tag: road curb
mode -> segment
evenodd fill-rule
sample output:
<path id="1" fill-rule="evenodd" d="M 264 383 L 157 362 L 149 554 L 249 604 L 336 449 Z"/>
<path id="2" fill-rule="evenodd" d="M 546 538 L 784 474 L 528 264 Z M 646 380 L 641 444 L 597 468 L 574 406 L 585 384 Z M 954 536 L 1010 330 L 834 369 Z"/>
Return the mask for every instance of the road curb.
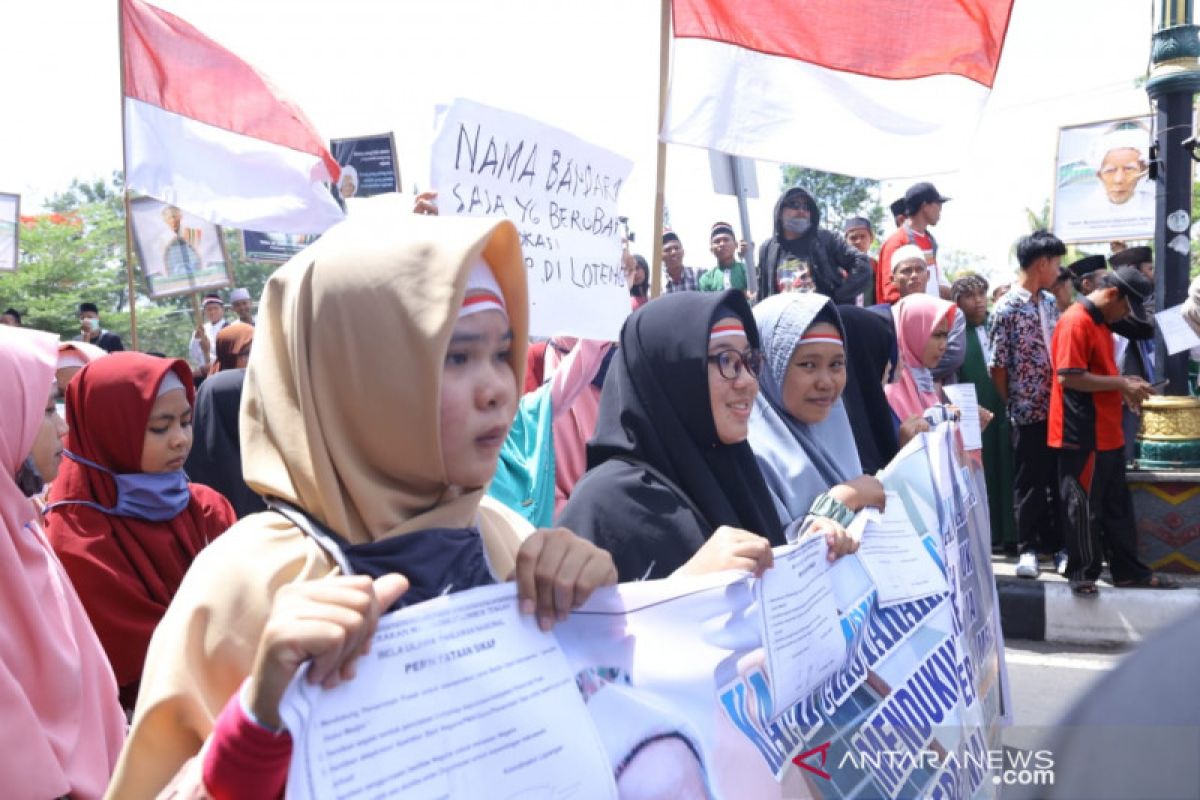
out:
<path id="1" fill-rule="evenodd" d="M 1087 645 L 1130 645 L 1138 642 L 1187 613 L 1200 612 L 1200 589 L 1186 588 L 1171 591 L 1142 589 L 1116 589 L 1101 582 L 1099 596 L 1092 598 L 1075 597 L 1065 581 L 1033 580 L 997 575 L 997 582 L 1002 628 L 1005 638 Z"/>

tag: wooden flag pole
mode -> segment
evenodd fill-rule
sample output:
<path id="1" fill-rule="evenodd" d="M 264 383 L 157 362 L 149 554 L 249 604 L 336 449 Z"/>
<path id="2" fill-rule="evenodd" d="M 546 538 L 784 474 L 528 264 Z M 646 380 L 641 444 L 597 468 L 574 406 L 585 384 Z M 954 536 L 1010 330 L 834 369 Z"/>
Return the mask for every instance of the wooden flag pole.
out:
<path id="1" fill-rule="evenodd" d="M 128 174 L 125 144 L 127 140 L 124 106 L 126 91 L 125 82 L 124 43 L 124 0 L 117 0 L 118 12 L 118 29 L 120 84 L 120 113 L 122 136 L 122 189 L 125 220 L 125 262 L 127 279 L 131 342 L 133 350 L 140 350 L 136 314 L 136 287 L 133 266 L 133 255 L 129 193 L 127 183 Z"/>
<path id="2" fill-rule="evenodd" d="M 662 138 L 666 109 L 670 63 L 670 42 L 671 0 L 661 0 L 660 41 L 660 73 L 657 142 L 654 236 L 651 246 L 652 251 L 651 288 L 651 297 L 656 299 L 662 292 L 662 239 L 664 227 L 663 219 L 665 200 L 666 144 Z"/>

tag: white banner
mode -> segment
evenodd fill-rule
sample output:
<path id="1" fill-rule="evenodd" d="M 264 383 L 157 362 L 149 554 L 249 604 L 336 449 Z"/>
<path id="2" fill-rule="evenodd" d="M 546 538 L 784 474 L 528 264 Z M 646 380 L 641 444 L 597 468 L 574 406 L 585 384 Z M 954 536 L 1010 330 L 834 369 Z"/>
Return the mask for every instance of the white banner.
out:
<path id="1" fill-rule="evenodd" d="M 1007 704 L 998 603 L 990 565 L 987 505 L 966 495 L 985 495 L 978 461 L 961 461 L 948 424 L 910 444 L 885 472 L 889 519 L 906 521 L 886 542 L 887 554 L 938 576 L 896 603 L 883 602 L 863 558 L 846 555 L 826 568 L 822 539 L 776 551 L 777 585 L 738 572 L 626 584 L 599 592 L 550 633 L 539 633 L 530 617 L 518 615 L 513 584 L 477 588 L 406 608 L 386 617 L 354 680 L 327 692 L 298 678 L 289 689 L 281 710 L 295 741 L 288 797 L 351 796 L 363 789 L 372 796 L 545 798 L 671 797 L 692 800 L 815 798 L 988 798 L 1018 769 L 999 744 Z"/>
<path id="2" fill-rule="evenodd" d="M 459 98 L 441 113 L 431 162 L 431 187 L 438 191 L 439 214 L 507 217 L 519 227 L 528 275 L 530 306 L 530 334 L 536 336 L 567 335 L 614 341 L 632 305 L 621 267 L 621 231 L 617 207 L 619 193 L 631 169 L 632 162 L 563 131 L 528 118 Z"/>

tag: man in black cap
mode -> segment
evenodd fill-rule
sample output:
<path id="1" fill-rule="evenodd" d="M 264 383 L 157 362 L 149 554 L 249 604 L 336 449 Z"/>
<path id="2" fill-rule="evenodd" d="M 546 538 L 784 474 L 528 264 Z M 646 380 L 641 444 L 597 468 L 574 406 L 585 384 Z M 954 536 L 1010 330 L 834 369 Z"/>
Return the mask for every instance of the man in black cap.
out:
<path id="1" fill-rule="evenodd" d="M 820 228 L 820 209 L 811 194 L 801 187 L 793 187 L 783 192 L 775 206 L 774 235 L 760 247 L 758 266 L 758 300 L 763 299 L 791 287 L 797 277 L 808 273 L 816 292 L 831 297 L 836 304 L 853 304 L 872 279 L 869 257 L 849 245 L 841 233 Z"/>
<path id="2" fill-rule="evenodd" d="M 1155 368 L 1154 321 L 1154 297 L 1152 293 L 1145 303 L 1147 312 L 1144 319 L 1136 320 L 1130 317 L 1112 326 L 1115 335 L 1115 359 L 1121 374 L 1136 376 L 1152 382 Z M 1152 286 L 1154 281 L 1153 251 L 1150 247 L 1140 246 L 1124 249 L 1109 257 L 1108 262 L 1114 270 L 1124 266 L 1136 268 L 1145 276 Z M 1123 411 L 1123 426 L 1126 443 L 1125 447 L 1126 461 L 1131 462 L 1137 458 L 1136 436 L 1140 426 L 1140 417 L 1127 408 Z"/>
<path id="3" fill-rule="evenodd" d="M 1152 248 L 1148 246 L 1139 246 L 1137 247 L 1125 248 L 1109 257 L 1109 264 L 1114 269 L 1124 266 L 1132 266 L 1137 268 L 1153 283 L 1155 275 L 1154 261 Z"/>
<path id="4" fill-rule="evenodd" d="M 665 230 L 662 239 L 662 258 L 665 271 L 664 291 L 669 294 L 681 291 L 694 291 L 698 289 L 697 276 L 697 270 L 683 265 L 684 250 L 677 234 L 671 230 Z"/>
<path id="5" fill-rule="evenodd" d="M 1127 317 L 1146 322 L 1144 303 L 1152 295 L 1153 286 L 1137 268 L 1124 266 L 1096 278 L 1096 287 L 1063 314 L 1052 336 L 1052 360 L 1057 380 L 1053 382 L 1048 427 L 1048 444 L 1058 452 L 1059 483 L 1068 555 L 1066 575 L 1076 596 L 1094 598 L 1104 556 L 1107 552 L 1113 583 L 1119 587 L 1178 588 L 1178 584 L 1154 573 L 1138 557 L 1132 502 L 1126 482 L 1123 433 L 1121 426 L 1122 403 L 1136 409 L 1153 393 L 1150 385 L 1140 377 L 1120 375 L 1113 357 L 1111 325 Z"/>
<path id="6" fill-rule="evenodd" d="M 225 318 L 225 305 L 220 295 L 214 292 L 206 295 L 202 303 L 205 320 L 193 333 L 189 345 L 189 358 L 198 379 L 207 375 L 215 354 L 216 335 L 228 324 Z"/>
<path id="7" fill-rule="evenodd" d="M 1108 270 L 1108 263 L 1103 255 L 1088 255 L 1069 264 L 1067 268 L 1071 274 L 1071 280 L 1078 295 L 1087 296 L 1096 288 L 1097 282 L 1102 273 Z"/>
<path id="8" fill-rule="evenodd" d="M 90 302 L 82 302 L 79 307 L 78 317 L 80 324 L 81 334 L 76 337 L 76 341 L 83 341 L 97 346 L 109 353 L 124 350 L 123 342 L 118 334 L 102 329 L 99 317 L 98 306 Z"/>
<path id="9" fill-rule="evenodd" d="M 745 264 L 736 258 L 738 245 L 732 226 L 726 222 L 718 222 L 713 225 L 710 236 L 710 248 L 717 261 L 716 268 L 708 270 L 698 279 L 698 290 L 703 291 L 722 291 L 731 289 L 749 290 Z"/>
<path id="10" fill-rule="evenodd" d="M 885 241 L 880 251 L 876 282 L 876 298 L 878 302 L 895 303 L 899 298 L 899 293 L 891 282 L 892 254 L 902 246 L 910 244 L 918 246 L 925 253 L 929 274 L 926 292 L 944 299 L 950 299 L 950 284 L 937 263 L 937 243 L 928 229 L 939 223 L 942 205 L 950 199 L 941 195 L 932 183 L 920 182 L 910 187 L 905 194 L 905 209 L 907 218 L 904 224 Z"/>
<path id="11" fill-rule="evenodd" d="M 847 218 L 843 224 L 843 233 L 847 242 L 853 247 L 868 257 L 870 262 L 873 276 L 878 271 L 878 260 L 870 255 L 870 249 L 875 240 L 874 230 L 869 219 L 859 216 Z M 874 305 L 874 279 L 865 287 L 864 296 L 864 305 L 869 306 Z"/>

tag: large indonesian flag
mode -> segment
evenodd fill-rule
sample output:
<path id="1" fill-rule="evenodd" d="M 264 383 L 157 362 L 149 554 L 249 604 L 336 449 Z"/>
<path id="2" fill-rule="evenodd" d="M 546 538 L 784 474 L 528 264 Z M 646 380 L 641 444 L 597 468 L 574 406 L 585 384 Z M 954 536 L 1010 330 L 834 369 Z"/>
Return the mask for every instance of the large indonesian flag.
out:
<path id="1" fill-rule="evenodd" d="M 305 115 L 249 65 L 177 17 L 138 0 L 121 0 L 123 47 L 126 185 L 221 225 L 285 233 L 320 233 L 344 216 L 322 181 L 336 181 L 340 168 Z"/>
<path id="2" fill-rule="evenodd" d="M 668 112 L 662 136 L 666 140 L 764 160 L 795 163 L 837 173 L 878 178 L 931 174 L 956 168 L 965 157 L 996 74 L 1014 0 L 673 0 L 674 42 Z"/>

